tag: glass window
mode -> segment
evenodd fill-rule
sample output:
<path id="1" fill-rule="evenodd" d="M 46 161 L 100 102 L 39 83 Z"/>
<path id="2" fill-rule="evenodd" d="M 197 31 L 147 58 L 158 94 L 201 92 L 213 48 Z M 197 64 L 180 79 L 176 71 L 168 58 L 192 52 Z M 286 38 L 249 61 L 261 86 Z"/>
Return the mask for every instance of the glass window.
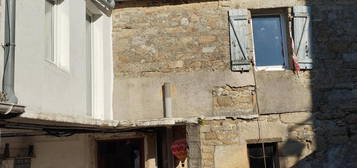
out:
<path id="1" fill-rule="evenodd" d="M 88 85 L 87 90 L 88 94 L 87 99 L 88 108 L 87 113 L 88 116 L 92 116 L 92 74 L 91 70 L 92 62 L 92 51 L 93 47 L 92 44 L 92 15 L 88 14 L 88 12 L 87 11 L 86 18 L 86 68 Z"/>
<path id="2" fill-rule="evenodd" d="M 55 62 L 54 53 L 54 16 L 53 9 L 54 3 L 51 1 L 46 0 L 45 3 L 45 33 L 46 47 L 45 49 L 46 59 L 52 62 Z"/>
<path id="3" fill-rule="evenodd" d="M 275 143 L 260 143 L 256 144 L 248 144 L 248 152 L 249 158 L 250 168 L 279 168 L 278 155 L 276 148 L 277 150 L 277 144 Z"/>
<path id="4" fill-rule="evenodd" d="M 254 40 L 255 54 L 256 66 L 285 66 L 285 61 L 284 57 L 285 53 L 285 44 L 282 27 L 282 21 L 280 15 L 276 16 L 261 16 L 253 17 L 253 32 Z"/>
<path id="5" fill-rule="evenodd" d="M 58 0 L 45 0 L 45 38 L 46 42 L 45 51 L 45 58 L 60 68 L 66 71 L 69 71 L 69 19 L 68 15 L 69 11 L 68 5 L 68 1 Z"/>

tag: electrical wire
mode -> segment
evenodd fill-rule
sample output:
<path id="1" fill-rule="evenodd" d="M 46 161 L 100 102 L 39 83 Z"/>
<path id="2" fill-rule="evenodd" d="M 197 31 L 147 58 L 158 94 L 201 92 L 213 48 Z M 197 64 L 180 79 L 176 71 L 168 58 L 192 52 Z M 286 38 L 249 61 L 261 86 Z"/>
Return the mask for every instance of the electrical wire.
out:
<path id="1" fill-rule="evenodd" d="M 258 116 L 257 120 L 258 132 L 258 141 L 262 140 L 261 139 L 261 130 L 259 121 L 259 117 L 260 111 L 258 97 L 257 88 L 257 84 L 256 75 L 254 67 L 252 68 L 253 74 L 253 75 L 255 86 L 256 104 Z"/>

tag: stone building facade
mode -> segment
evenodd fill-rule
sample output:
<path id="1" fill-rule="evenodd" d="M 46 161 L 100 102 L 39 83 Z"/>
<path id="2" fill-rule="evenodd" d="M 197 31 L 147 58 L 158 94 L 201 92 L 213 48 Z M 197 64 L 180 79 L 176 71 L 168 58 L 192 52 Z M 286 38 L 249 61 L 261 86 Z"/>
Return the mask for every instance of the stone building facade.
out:
<path id="1" fill-rule="evenodd" d="M 119 1 L 112 15 L 113 19 L 114 99 L 114 119 L 141 120 L 164 118 L 162 85 L 166 82 L 172 83 L 172 109 L 174 118 L 183 118 L 198 117 L 198 124 L 186 124 L 186 135 L 189 148 L 188 167 L 193 168 L 239 168 L 249 167 L 251 156 L 248 148 L 250 144 L 274 144 L 277 151 L 278 164 L 283 167 L 356 167 L 357 117 L 356 90 L 357 44 L 356 13 L 357 3 L 349 0 L 336 1 L 330 0 L 315 1 L 295 0 L 284 1 L 274 0 L 265 1 L 255 0 L 200 1 L 192 0 L 185 1 L 157 0 L 153 1 Z M 289 68 L 281 70 L 261 70 L 256 64 L 252 24 L 253 15 L 277 13 L 283 15 L 286 20 L 287 51 Z M 289 41 L 289 32 L 298 32 L 294 27 L 294 9 L 297 5 L 310 7 L 310 33 L 309 49 L 303 50 L 313 58 L 309 64 L 312 68 L 304 71 L 303 63 L 300 71 L 293 71 L 292 54 L 295 50 Z M 248 12 L 246 29 L 246 51 L 250 69 L 242 72 L 232 71 L 232 47 L 230 34 L 229 12 L 233 9 L 244 9 Z"/>

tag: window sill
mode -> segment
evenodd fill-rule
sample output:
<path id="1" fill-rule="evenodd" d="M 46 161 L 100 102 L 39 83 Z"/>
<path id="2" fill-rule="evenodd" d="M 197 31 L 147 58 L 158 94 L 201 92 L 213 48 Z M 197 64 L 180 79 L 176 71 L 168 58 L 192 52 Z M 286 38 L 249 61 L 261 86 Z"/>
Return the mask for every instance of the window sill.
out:
<path id="1" fill-rule="evenodd" d="M 282 66 L 256 66 L 255 69 L 257 71 L 283 71 L 288 70 L 286 67 Z"/>
<path id="2" fill-rule="evenodd" d="M 55 68 L 57 68 L 55 69 L 63 73 L 67 74 L 71 73 L 70 72 L 69 68 L 59 65 L 56 63 L 48 59 L 45 59 L 45 63 L 46 62 L 51 66 Z"/>

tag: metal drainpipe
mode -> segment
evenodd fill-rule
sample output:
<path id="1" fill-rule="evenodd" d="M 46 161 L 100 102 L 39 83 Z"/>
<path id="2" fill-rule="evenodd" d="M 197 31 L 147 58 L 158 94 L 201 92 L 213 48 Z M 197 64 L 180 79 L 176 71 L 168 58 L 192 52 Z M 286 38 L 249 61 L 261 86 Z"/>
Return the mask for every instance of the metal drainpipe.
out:
<path id="1" fill-rule="evenodd" d="M 15 27 L 16 5 L 16 0 L 6 0 L 5 5 L 5 36 L 4 57 L 4 70 L 2 87 L 3 91 L 6 95 L 8 100 L 8 102 L 16 104 L 18 103 L 18 100 L 15 94 L 14 89 L 14 80 L 15 58 Z"/>
<path id="2" fill-rule="evenodd" d="M 112 10 L 115 6 L 115 0 L 95 0 L 97 1 L 104 5 L 104 6 L 110 10 Z"/>
<path id="3" fill-rule="evenodd" d="M 172 106 L 171 89 L 171 84 L 169 83 L 164 83 L 164 117 L 167 118 L 171 118 L 172 116 Z"/>

